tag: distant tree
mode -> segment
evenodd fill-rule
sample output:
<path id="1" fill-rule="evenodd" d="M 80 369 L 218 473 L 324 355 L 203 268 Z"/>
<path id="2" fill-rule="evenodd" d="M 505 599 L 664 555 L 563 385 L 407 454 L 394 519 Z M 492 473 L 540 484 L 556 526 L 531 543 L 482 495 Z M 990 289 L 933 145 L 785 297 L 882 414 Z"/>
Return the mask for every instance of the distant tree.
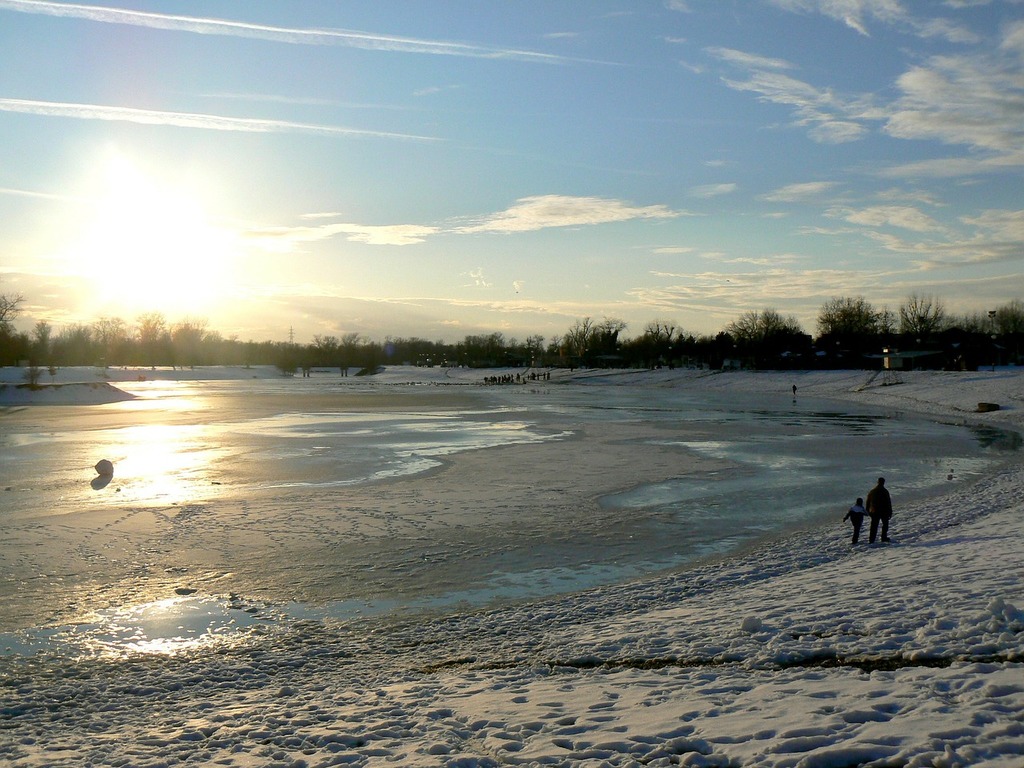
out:
<path id="1" fill-rule="evenodd" d="M 992 321 L 986 313 L 978 312 L 971 312 L 956 316 L 951 316 L 947 318 L 947 324 L 951 327 L 957 328 L 968 333 L 975 334 L 986 334 L 991 332 L 992 325 Z"/>
<path id="2" fill-rule="evenodd" d="M 340 346 L 337 338 L 333 336 L 314 335 L 313 344 L 314 353 L 313 357 L 318 365 L 329 366 L 334 365 L 337 361 Z"/>
<path id="3" fill-rule="evenodd" d="M 656 319 L 646 324 L 642 335 L 646 337 L 656 344 L 661 345 L 671 344 L 674 340 L 678 330 L 677 324 L 673 321 L 660 319 Z"/>
<path id="4" fill-rule="evenodd" d="M 606 359 L 616 357 L 619 351 L 619 335 L 628 327 L 626 322 L 618 318 L 610 318 L 606 317 L 600 323 L 595 326 L 589 350 L 591 357 L 602 357 Z"/>
<path id="5" fill-rule="evenodd" d="M 503 333 L 498 332 L 487 335 L 468 335 L 455 345 L 453 352 L 458 364 L 470 367 L 485 367 L 508 364 L 508 349 Z"/>
<path id="6" fill-rule="evenodd" d="M 23 359 L 30 348 L 31 344 L 27 336 L 16 332 L 13 323 L 20 311 L 25 298 L 20 294 L 6 293 L 0 295 L 0 365 L 15 363 Z"/>
<path id="7" fill-rule="evenodd" d="M 565 344 L 565 338 L 563 334 L 559 336 L 553 336 L 548 340 L 545 355 L 549 361 L 564 361 L 567 357 L 568 353 Z"/>
<path id="8" fill-rule="evenodd" d="M 993 319 L 995 330 L 999 335 L 1024 334 L 1024 302 L 1015 299 L 995 309 Z"/>
<path id="9" fill-rule="evenodd" d="M 759 345 L 775 337 L 798 334 L 802 334 L 802 328 L 794 316 L 784 317 L 772 308 L 767 308 L 761 311 L 748 311 L 739 318 L 726 326 L 725 332 L 731 336 L 736 343 L 743 345 Z"/>
<path id="10" fill-rule="evenodd" d="M 51 326 L 45 321 L 38 321 L 33 328 L 32 360 L 37 364 L 50 361 L 50 342 L 53 330 Z"/>
<path id="11" fill-rule="evenodd" d="M 541 334 L 528 336 L 524 344 L 531 365 L 539 366 L 544 364 L 545 348 L 544 338 Z"/>
<path id="12" fill-rule="evenodd" d="M 626 345 L 628 353 L 633 363 L 652 368 L 658 365 L 667 363 L 673 359 L 675 345 L 682 335 L 674 321 L 657 319 L 647 323 L 641 335 L 632 340 Z"/>
<path id="13" fill-rule="evenodd" d="M 899 308 L 899 329 L 901 334 L 919 338 L 929 337 L 942 330 L 945 326 L 946 313 L 941 301 L 931 296 L 924 296 L 914 293 Z"/>
<path id="14" fill-rule="evenodd" d="M 66 366 L 80 366 L 96 364 L 100 355 L 97 344 L 94 340 L 92 327 L 84 324 L 75 324 L 62 328 L 53 341 L 51 349 L 55 360 Z"/>
<path id="15" fill-rule="evenodd" d="M 291 375 L 297 371 L 301 363 L 302 351 L 297 344 L 290 342 L 280 342 L 274 345 L 273 360 L 274 365 L 282 374 Z"/>
<path id="16" fill-rule="evenodd" d="M 595 332 L 595 323 L 589 316 L 576 320 L 563 337 L 563 344 L 567 354 L 572 359 L 578 363 L 582 363 L 585 359 L 594 339 Z"/>
<path id="17" fill-rule="evenodd" d="M 24 295 L 17 293 L 11 293 L 9 294 L 0 294 L 0 326 L 7 327 L 18 316 L 21 306 L 24 302 Z"/>
<path id="18" fill-rule="evenodd" d="M 140 362 L 147 365 L 168 364 L 172 362 L 170 331 L 164 315 L 158 312 L 151 312 L 139 316 L 136 322 L 136 338 Z"/>
<path id="19" fill-rule="evenodd" d="M 819 312 L 817 323 L 817 329 L 820 336 L 828 335 L 849 337 L 873 335 L 878 332 L 879 313 L 864 297 L 834 297 L 823 304 Z"/>
<path id="20" fill-rule="evenodd" d="M 201 355 L 203 342 L 207 334 L 207 323 L 206 319 L 186 318 L 173 325 L 170 332 L 175 364 L 183 367 L 187 366 L 191 367 L 202 363 Z"/>
<path id="21" fill-rule="evenodd" d="M 339 363 L 343 372 L 347 372 L 348 368 L 357 364 L 359 348 L 363 344 L 363 340 L 360 334 L 355 332 L 349 332 L 342 335 L 339 344 L 340 359 Z"/>
<path id="22" fill-rule="evenodd" d="M 95 342 L 101 349 L 101 355 L 106 366 L 126 363 L 125 357 L 131 336 L 127 325 L 124 320 L 118 317 L 102 317 L 93 323 L 93 338 Z"/>
<path id="23" fill-rule="evenodd" d="M 737 352 L 736 342 L 730 334 L 724 331 L 720 331 L 712 337 L 708 336 L 700 340 L 707 364 L 712 368 L 720 368 L 726 359 L 735 356 Z"/>
<path id="24" fill-rule="evenodd" d="M 804 334 L 798 321 L 792 316 L 784 316 L 770 307 L 759 312 L 749 311 L 727 326 L 724 333 L 733 340 L 737 352 L 754 361 L 758 367 L 776 367 L 785 359 L 791 366 L 810 344 L 810 338 Z"/>
<path id="25" fill-rule="evenodd" d="M 877 326 L 879 334 L 886 336 L 890 336 L 896 333 L 897 325 L 897 318 L 895 313 L 886 306 L 881 309 L 878 316 Z"/>

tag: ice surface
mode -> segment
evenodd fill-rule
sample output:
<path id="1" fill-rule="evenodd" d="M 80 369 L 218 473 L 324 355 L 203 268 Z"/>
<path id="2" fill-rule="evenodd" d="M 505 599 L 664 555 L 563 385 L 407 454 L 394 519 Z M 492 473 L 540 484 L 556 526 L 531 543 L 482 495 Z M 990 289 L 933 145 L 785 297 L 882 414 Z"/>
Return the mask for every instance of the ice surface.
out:
<path id="1" fill-rule="evenodd" d="M 1019 452 L 1009 451 L 979 477 L 951 482 L 941 495 L 900 500 L 898 545 L 850 548 L 838 509 L 833 527 L 796 527 L 782 539 L 675 573 L 483 611 L 468 610 L 444 616 L 313 621 L 255 619 L 244 644 L 109 658 L 101 655 L 73 664 L 45 657 L 0 658 L 0 756 L 13 766 L 75 766 L 85 764 L 354 765 L 493 766 L 502 765 L 813 766 L 999 767 L 1024 765 L 1024 523 Z M 711 391 L 778 392 L 784 397 L 795 380 L 800 391 L 997 428 L 1021 428 L 1022 376 L 1003 370 L 991 375 L 905 374 L 901 386 L 854 391 L 864 378 L 854 373 L 680 375 L 603 377 L 589 386 L 702 386 Z M 106 594 L 115 622 L 133 632 L 116 593 Z M 1004 403 L 999 412 L 974 414 L 978 401 Z M 0 553 L 15 552 L 26 531 L 15 531 Z M 212 590 L 182 596 L 184 605 L 199 605 Z M 457 473 L 457 462 L 434 477 L 469 477 Z M 587 479 L 610 471 L 594 456 L 598 471 Z"/>

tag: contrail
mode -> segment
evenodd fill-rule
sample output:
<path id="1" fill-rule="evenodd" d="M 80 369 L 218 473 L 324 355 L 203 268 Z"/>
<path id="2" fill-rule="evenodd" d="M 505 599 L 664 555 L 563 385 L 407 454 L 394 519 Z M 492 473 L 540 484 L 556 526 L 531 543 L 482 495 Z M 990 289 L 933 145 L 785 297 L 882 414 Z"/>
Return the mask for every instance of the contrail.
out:
<path id="1" fill-rule="evenodd" d="M 426 141 L 438 141 L 438 138 L 407 134 L 263 119 L 228 117 L 195 113 L 185 113 L 88 104 L 48 102 L 44 101 L 0 98 L 0 111 L 47 116 L 127 122 L 152 125 L 161 125 L 209 130 L 261 133 L 297 133 Z"/>
<path id="2" fill-rule="evenodd" d="M 177 15 L 172 15 L 81 4 L 67 4 L 42 0 L 0 0 L 0 9 L 58 17 L 75 18 L 98 22 L 146 27 L 155 29 L 185 31 L 200 34 L 243 37 L 292 44 L 315 45 L 333 45 L 372 50 L 497 59 L 512 59 L 548 63 L 567 62 L 564 57 L 524 50 L 493 48 L 446 41 L 427 40 L 338 29 L 300 29 Z"/>

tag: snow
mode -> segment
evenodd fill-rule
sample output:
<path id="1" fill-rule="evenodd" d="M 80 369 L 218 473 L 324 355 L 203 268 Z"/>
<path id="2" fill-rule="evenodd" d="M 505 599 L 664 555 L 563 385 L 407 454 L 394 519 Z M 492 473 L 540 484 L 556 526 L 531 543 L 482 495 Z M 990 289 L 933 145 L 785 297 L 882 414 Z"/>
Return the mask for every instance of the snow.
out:
<path id="1" fill-rule="evenodd" d="M 845 536 L 798 530 L 734 556 L 664 576 L 503 608 L 432 618 L 298 621 L 279 626 L 256 624 L 242 641 L 192 653 L 144 654 L 78 660 L 0 657 L 0 758 L 12 766 L 139 765 L 356 766 L 789 766 L 793 768 L 1024 766 L 1024 472 L 1018 455 L 981 480 L 901 508 L 895 545 L 850 547 Z M 553 381 L 579 386 L 684 386 L 719 391 L 778 392 L 835 399 L 915 412 L 940 420 L 1023 429 L 1024 374 L 1012 368 L 966 373 L 912 372 L 887 385 L 861 371 L 775 373 L 670 371 L 554 373 Z M 394 367 L 379 376 L 382 384 L 467 385 L 478 383 L 480 372 Z M 138 380 L 139 371 L 107 372 L 111 382 Z M 253 376 L 251 369 L 216 370 L 216 377 Z M 22 404 L 8 390 L 0 390 L 0 404 Z M 979 402 L 999 403 L 998 411 L 978 413 Z M 59 400 L 75 402 L 74 387 L 65 386 Z"/>

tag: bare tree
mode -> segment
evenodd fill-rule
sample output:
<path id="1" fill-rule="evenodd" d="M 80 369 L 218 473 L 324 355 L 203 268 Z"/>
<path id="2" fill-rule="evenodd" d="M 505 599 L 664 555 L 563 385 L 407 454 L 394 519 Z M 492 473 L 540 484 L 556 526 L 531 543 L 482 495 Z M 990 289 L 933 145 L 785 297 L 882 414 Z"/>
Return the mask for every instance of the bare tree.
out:
<path id="1" fill-rule="evenodd" d="M 545 350 L 544 337 L 538 334 L 527 336 L 525 343 L 525 347 L 530 358 L 531 365 L 537 365 L 542 364 Z"/>
<path id="2" fill-rule="evenodd" d="M 674 321 L 658 319 L 646 323 L 642 334 L 627 344 L 633 353 L 640 356 L 646 366 L 652 367 L 672 361 L 673 356 L 673 345 L 681 338 L 682 333 Z"/>
<path id="3" fill-rule="evenodd" d="M 897 324 L 896 314 L 885 305 L 879 313 L 877 323 L 878 333 L 885 335 L 890 335 L 895 333 Z"/>
<path id="4" fill-rule="evenodd" d="M 658 319 L 646 323 L 644 330 L 643 336 L 656 344 L 672 343 L 678 331 L 678 327 L 674 321 Z"/>
<path id="5" fill-rule="evenodd" d="M 619 335 L 628 327 L 626 322 L 618 318 L 605 317 L 600 323 L 595 326 L 592 341 L 593 352 L 603 355 L 614 355 L 618 352 L 619 344 Z"/>
<path id="6" fill-rule="evenodd" d="M 156 312 L 149 312 L 138 317 L 136 324 L 136 338 L 142 363 L 149 365 L 171 362 L 171 342 L 170 331 L 163 314 Z"/>
<path id="7" fill-rule="evenodd" d="M 992 321 L 986 313 L 975 311 L 952 317 L 947 318 L 949 326 L 958 328 L 969 333 L 974 333 L 985 334 L 991 332 Z"/>
<path id="8" fill-rule="evenodd" d="M 794 316 L 783 316 L 772 308 L 767 308 L 761 311 L 748 311 L 739 318 L 728 325 L 725 330 L 733 339 L 742 344 L 760 344 L 774 337 L 803 333 L 799 323 Z"/>
<path id="9" fill-rule="evenodd" d="M 200 362 L 200 358 L 202 343 L 207 335 L 207 321 L 204 319 L 186 318 L 174 325 L 171 329 L 170 334 L 177 365 L 193 367 Z"/>
<path id="10" fill-rule="evenodd" d="M 33 328 L 33 340 L 32 351 L 35 363 L 49 362 L 51 341 L 53 329 L 46 321 L 38 321 Z"/>
<path id="11" fill-rule="evenodd" d="M 348 368 L 356 363 L 357 353 L 358 347 L 363 344 L 363 340 L 360 334 L 356 332 L 349 332 L 342 335 L 339 345 L 341 353 L 340 367 L 343 375 L 348 375 Z"/>
<path id="12" fill-rule="evenodd" d="M 819 335 L 867 336 L 877 333 L 880 313 L 863 297 L 834 297 L 823 304 L 819 312 L 817 323 Z"/>
<path id="13" fill-rule="evenodd" d="M 24 296 L 21 294 L 0 294 L 0 327 L 6 327 L 16 318 L 20 311 L 21 306 L 24 302 Z"/>
<path id="14" fill-rule="evenodd" d="M 576 320 L 564 336 L 563 343 L 570 355 L 580 360 L 584 358 L 593 341 L 595 330 L 595 324 L 589 316 L 580 320 Z"/>
<path id="15" fill-rule="evenodd" d="M 123 319 L 116 317 L 102 317 L 93 323 L 93 338 L 101 347 L 104 363 L 109 365 L 116 363 L 130 340 L 129 328 Z"/>
<path id="16" fill-rule="evenodd" d="M 317 362 L 322 365 L 329 365 L 336 359 L 339 348 L 339 343 L 337 338 L 333 336 L 318 335 L 314 335 L 313 346 L 316 352 Z"/>
<path id="17" fill-rule="evenodd" d="M 946 313 L 941 301 L 929 295 L 919 295 L 914 293 L 899 308 L 899 327 L 901 333 L 921 337 L 927 337 L 944 329 Z"/>
<path id="18" fill-rule="evenodd" d="M 1020 299 L 1015 299 L 995 310 L 993 319 L 996 332 L 1002 335 L 1016 334 L 1024 332 L 1024 303 Z"/>
<path id="19" fill-rule="evenodd" d="M 81 323 L 63 327 L 54 340 L 52 347 L 55 357 L 62 359 L 64 365 L 88 365 L 95 364 L 97 356 L 96 345 L 93 335 L 93 329 L 89 326 Z"/>

